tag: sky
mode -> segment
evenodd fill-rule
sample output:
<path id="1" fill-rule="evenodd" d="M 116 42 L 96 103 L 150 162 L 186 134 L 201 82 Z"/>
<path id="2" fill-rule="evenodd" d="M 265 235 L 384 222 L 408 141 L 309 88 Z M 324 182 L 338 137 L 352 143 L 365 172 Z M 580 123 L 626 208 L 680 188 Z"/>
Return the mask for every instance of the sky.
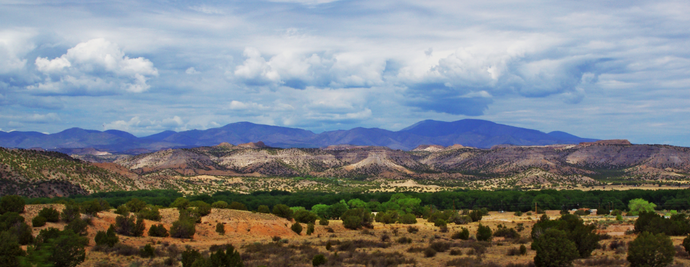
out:
<path id="1" fill-rule="evenodd" d="M 73 127 L 98 130 L 117 129 L 143 136 L 167 130 L 178 131 L 213 128 L 240 121 L 305 129 L 317 132 L 366 126 L 396 131 L 425 119 L 446 121 L 481 119 L 548 132 L 558 130 L 581 136 L 602 139 L 628 139 L 634 143 L 690 145 L 690 1 L 358 1 L 311 0 L 191 1 L 174 0 L 128 1 L 0 0 L 0 131 L 35 131 L 53 133 Z"/>

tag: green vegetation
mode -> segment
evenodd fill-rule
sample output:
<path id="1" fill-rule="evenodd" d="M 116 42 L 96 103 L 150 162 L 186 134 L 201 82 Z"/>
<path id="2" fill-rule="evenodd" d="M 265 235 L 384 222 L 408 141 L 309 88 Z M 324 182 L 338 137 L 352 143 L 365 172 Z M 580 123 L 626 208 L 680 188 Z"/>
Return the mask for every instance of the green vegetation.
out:
<path id="1" fill-rule="evenodd" d="M 592 224 L 586 225 L 578 216 L 567 214 L 556 220 L 551 220 L 544 214 L 537 223 L 533 226 L 531 235 L 534 240 L 538 240 L 545 233 L 550 229 L 554 229 L 559 230 L 566 234 L 566 236 L 575 246 L 578 258 L 586 258 L 590 256 L 592 252 L 596 248 L 599 241 L 599 237 L 595 232 L 596 226 Z"/>
<path id="2" fill-rule="evenodd" d="M 650 203 L 644 199 L 638 198 L 639 199 L 634 199 L 629 201 L 628 209 L 630 214 L 633 215 L 637 215 L 641 212 L 653 212 L 656 206 L 654 203 Z"/>
<path id="3" fill-rule="evenodd" d="M 532 248 L 537 251 L 534 260 L 534 262 L 537 267 L 551 267 L 570 266 L 573 260 L 579 257 L 576 245 L 567 236 L 567 234 L 563 231 L 555 229 L 548 229 L 536 239 L 532 244 Z"/>
<path id="4" fill-rule="evenodd" d="M 663 266 L 667 266 L 673 262 L 673 258 L 676 253 L 672 242 L 670 238 L 662 233 L 658 234 L 654 234 L 647 232 L 643 232 L 633 241 L 629 244 L 627 259 L 632 267 Z"/>
<path id="5" fill-rule="evenodd" d="M 112 247 L 116 244 L 119 243 L 119 239 L 115 233 L 115 230 L 114 225 L 111 224 L 109 228 L 106 232 L 102 231 L 98 231 L 96 235 L 94 240 L 98 246 L 105 246 Z"/>

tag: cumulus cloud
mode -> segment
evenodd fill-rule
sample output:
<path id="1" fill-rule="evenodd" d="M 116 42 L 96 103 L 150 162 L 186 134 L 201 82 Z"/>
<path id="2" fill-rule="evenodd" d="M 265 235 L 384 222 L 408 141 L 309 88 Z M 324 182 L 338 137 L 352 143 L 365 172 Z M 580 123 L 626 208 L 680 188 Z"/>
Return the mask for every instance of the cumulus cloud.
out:
<path id="1" fill-rule="evenodd" d="M 266 60 L 257 48 L 247 47 L 243 54 L 246 59 L 241 65 L 237 66 L 232 74 L 242 82 L 248 85 L 258 85 L 285 86 L 298 89 L 303 89 L 310 86 L 342 88 L 349 87 L 370 87 L 383 83 L 382 74 L 385 68 L 385 60 L 379 59 L 368 59 L 363 55 L 352 53 L 327 54 L 323 53 L 297 53 L 288 51 L 280 53 Z"/>
<path id="2" fill-rule="evenodd" d="M 130 58 L 116 44 L 103 39 L 95 39 L 81 43 L 70 49 L 62 56 L 52 59 L 40 57 L 36 58 L 35 63 L 36 69 L 44 75 L 43 82 L 26 87 L 31 91 L 39 93 L 74 95 L 116 94 L 125 92 L 138 93 L 144 92 L 150 88 L 147 80 L 158 75 L 158 71 L 150 60 L 142 57 Z"/>
<path id="3" fill-rule="evenodd" d="M 142 132 L 160 131 L 168 129 L 181 130 L 186 130 L 185 123 L 181 117 L 177 116 L 170 117 L 157 120 L 155 119 L 150 119 L 142 118 L 139 116 L 134 116 L 128 120 L 118 120 L 106 123 L 102 126 L 106 129 L 113 129 L 125 131 Z"/>
<path id="4" fill-rule="evenodd" d="M 0 30 L 0 74 L 5 74 L 23 69 L 28 61 L 22 57 L 26 54 L 26 53 L 34 49 L 35 45 L 29 40 L 32 35 L 31 31 L 23 30 L 25 31 L 9 30 Z"/>

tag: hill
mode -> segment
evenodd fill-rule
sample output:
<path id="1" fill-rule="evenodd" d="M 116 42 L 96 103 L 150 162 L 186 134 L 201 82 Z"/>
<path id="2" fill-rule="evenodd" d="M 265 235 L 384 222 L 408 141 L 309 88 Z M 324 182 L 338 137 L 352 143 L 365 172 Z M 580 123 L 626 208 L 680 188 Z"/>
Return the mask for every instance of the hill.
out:
<path id="1" fill-rule="evenodd" d="M 482 120 L 464 120 L 449 122 L 426 120 L 399 131 L 392 131 L 375 128 L 356 128 L 348 130 L 329 131 L 317 134 L 302 129 L 255 124 L 247 122 L 232 123 L 222 127 L 203 130 L 193 130 L 180 132 L 168 131 L 140 138 L 125 132 L 113 130 L 99 131 L 73 128 L 54 134 L 45 134 L 34 132 L 0 132 L 0 146 L 16 148 L 40 148 L 72 154 L 81 154 L 82 148 L 93 148 L 103 152 L 137 154 L 151 152 L 169 148 L 187 148 L 216 145 L 223 142 L 235 145 L 245 143 L 262 141 L 269 146 L 285 148 L 314 148 L 345 144 L 365 146 L 384 146 L 394 149 L 411 150 L 420 145 L 435 145 L 450 146 L 456 144 L 473 147 L 488 148 L 497 145 L 530 145 L 575 144 L 595 141 L 595 139 L 582 138 L 563 132 L 544 133 L 540 131 L 504 125 Z"/>

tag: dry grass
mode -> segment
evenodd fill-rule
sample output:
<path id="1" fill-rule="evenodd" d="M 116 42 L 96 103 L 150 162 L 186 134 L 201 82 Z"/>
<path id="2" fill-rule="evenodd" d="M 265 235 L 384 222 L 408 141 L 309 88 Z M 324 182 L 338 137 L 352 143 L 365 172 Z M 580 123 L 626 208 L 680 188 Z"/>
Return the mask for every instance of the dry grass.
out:
<path id="1" fill-rule="evenodd" d="M 107 229 L 117 215 L 111 212 L 100 212 L 98 218 L 93 219 L 94 225 L 89 227 L 90 246 L 87 250 L 87 260 L 79 266 L 128 266 L 136 262 L 141 266 L 177 266 L 177 259 L 186 246 L 205 251 L 223 244 L 232 244 L 239 250 L 245 261 L 245 266 L 311 266 L 311 259 L 318 254 L 323 254 L 328 260 L 327 266 L 530 266 L 535 254 L 529 247 L 529 233 L 539 216 L 514 216 L 512 212 L 501 213 L 493 212 L 483 218 L 481 222 L 495 230 L 499 224 L 509 228 L 517 228 L 519 222 L 526 228 L 519 232 L 519 238 L 494 238 L 492 242 L 478 242 L 473 240 L 479 223 L 461 225 L 449 224 L 447 233 L 440 232 L 437 227 L 423 219 L 418 219 L 417 231 L 408 232 L 408 225 L 396 224 L 386 225 L 375 222 L 373 229 L 356 231 L 344 229 L 341 221 L 331 220 L 329 226 L 316 225 L 312 236 L 294 234 L 290 229 L 291 222 L 268 214 L 261 214 L 244 211 L 213 209 L 211 214 L 203 218 L 201 223 L 197 225 L 197 231 L 192 239 L 179 239 L 168 237 L 120 237 L 121 245 L 116 248 L 95 248 L 93 240 L 97 231 Z M 634 236 L 625 234 L 620 230 L 632 227 L 630 223 L 610 224 L 597 230 L 602 234 L 609 233 L 611 238 L 600 242 L 601 248 L 594 251 L 590 259 L 577 260 L 574 266 L 619 266 L 625 263 L 628 242 L 633 240 Z M 161 223 L 168 228 L 179 214 L 176 209 L 161 209 L 162 218 L 161 222 L 146 221 L 146 233 L 151 225 Z M 157 257 L 153 259 L 143 259 L 133 252 L 147 244 L 152 244 L 156 250 Z M 463 227 L 470 230 L 470 240 L 451 239 L 452 234 Z M 679 249 L 674 262 L 680 265 L 690 266 L 688 254 Z M 226 235 L 220 235 L 214 231 L 218 222 L 225 224 Z M 44 205 L 28 205 L 26 217 L 31 215 Z M 514 252 L 522 243 L 528 248 L 526 256 Z M 559 211 L 547 211 L 547 215 L 555 219 L 559 216 Z M 672 237 L 674 245 L 681 245 L 683 237 Z M 52 224 L 48 225 L 59 228 L 65 227 L 62 223 Z M 34 229 L 35 234 L 45 227 Z M 591 216 L 587 221 L 594 221 L 595 216 Z"/>

